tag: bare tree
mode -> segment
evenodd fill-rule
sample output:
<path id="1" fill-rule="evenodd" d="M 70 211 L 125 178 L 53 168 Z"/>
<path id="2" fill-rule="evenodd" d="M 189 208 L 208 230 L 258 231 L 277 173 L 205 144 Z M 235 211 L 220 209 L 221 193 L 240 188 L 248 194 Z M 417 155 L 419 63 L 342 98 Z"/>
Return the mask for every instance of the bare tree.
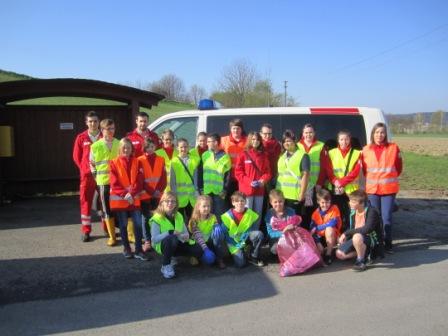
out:
<path id="1" fill-rule="evenodd" d="M 200 100 L 206 97 L 206 90 L 198 85 L 195 84 L 191 86 L 189 92 L 189 98 L 190 102 L 194 103 L 195 106 L 197 106 Z"/>
<path id="2" fill-rule="evenodd" d="M 183 101 L 185 100 L 185 86 L 183 80 L 173 74 L 169 74 L 164 76 L 159 80 L 150 84 L 149 89 L 150 91 L 164 95 L 168 100 Z"/>
<path id="3" fill-rule="evenodd" d="M 238 60 L 231 65 L 225 68 L 222 73 L 222 78 L 219 83 L 220 91 L 227 93 L 227 101 L 222 103 L 228 107 L 244 107 L 248 95 L 253 89 L 258 77 L 255 67 L 247 61 L 243 60 Z"/>

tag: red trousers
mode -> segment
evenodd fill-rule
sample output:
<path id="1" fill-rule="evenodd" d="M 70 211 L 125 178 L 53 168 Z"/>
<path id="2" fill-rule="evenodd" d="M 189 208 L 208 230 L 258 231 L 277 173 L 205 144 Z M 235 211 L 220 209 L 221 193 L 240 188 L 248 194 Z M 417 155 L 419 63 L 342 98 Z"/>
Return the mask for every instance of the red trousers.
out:
<path id="1" fill-rule="evenodd" d="M 94 195 L 97 186 L 94 177 L 90 174 L 81 177 L 80 182 L 80 199 L 81 221 L 81 225 L 82 223 L 81 229 L 82 233 L 91 233 L 91 208 Z"/>

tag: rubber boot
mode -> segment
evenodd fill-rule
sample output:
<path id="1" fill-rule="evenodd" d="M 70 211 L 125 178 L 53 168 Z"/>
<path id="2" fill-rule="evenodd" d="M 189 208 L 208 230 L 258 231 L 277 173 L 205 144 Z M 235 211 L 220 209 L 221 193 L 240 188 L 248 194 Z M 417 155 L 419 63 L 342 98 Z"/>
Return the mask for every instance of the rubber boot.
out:
<path id="1" fill-rule="evenodd" d="M 135 243 L 135 239 L 134 228 L 133 223 L 131 218 L 128 218 L 127 226 L 128 238 L 129 243 Z"/>
<path id="2" fill-rule="evenodd" d="M 115 222 L 113 218 L 106 218 L 105 221 L 108 231 L 109 235 L 109 240 L 108 238 L 107 244 L 108 246 L 112 246 L 116 245 L 115 227 Z"/>

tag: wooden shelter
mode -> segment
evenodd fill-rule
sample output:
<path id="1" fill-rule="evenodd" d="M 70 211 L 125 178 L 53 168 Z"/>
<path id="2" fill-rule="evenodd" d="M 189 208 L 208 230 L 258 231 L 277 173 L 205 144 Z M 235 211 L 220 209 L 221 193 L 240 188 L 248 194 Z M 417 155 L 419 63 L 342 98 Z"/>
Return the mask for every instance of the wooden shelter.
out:
<path id="1" fill-rule="evenodd" d="M 110 118 L 115 121 L 117 128 L 116 137 L 121 137 L 134 128 L 134 120 L 141 107 L 151 108 L 164 98 L 162 95 L 125 86 L 95 80 L 77 79 L 34 79 L 0 83 L 0 186 L 0 196 L 7 194 L 17 194 L 56 193 L 77 190 L 79 181 L 78 171 L 72 160 L 72 148 L 76 135 L 86 129 L 84 117 L 88 111 L 95 110 L 101 118 Z M 21 105 L 11 103 L 23 100 L 43 97 L 84 97 L 105 99 L 123 103 L 115 105 Z"/>

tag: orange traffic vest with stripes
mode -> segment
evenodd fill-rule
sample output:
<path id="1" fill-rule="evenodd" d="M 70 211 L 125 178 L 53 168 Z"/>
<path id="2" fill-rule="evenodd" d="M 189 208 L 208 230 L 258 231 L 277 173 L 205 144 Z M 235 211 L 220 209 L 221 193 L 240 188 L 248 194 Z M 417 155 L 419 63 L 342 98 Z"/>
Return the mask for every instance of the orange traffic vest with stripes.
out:
<path id="1" fill-rule="evenodd" d="M 136 183 L 138 172 L 138 162 L 136 158 L 131 159 L 130 179 L 125 167 L 122 163 L 120 158 L 115 158 L 113 162 L 117 169 L 118 173 L 118 179 L 120 183 L 123 187 L 129 191 L 132 185 Z M 129 202 L 122 197 L 116 194 L 112 188 L 110 191 L 110 206 L 112 210 L 125 210 L 130 206 Z M 135 196 L 133 206 L 140 206 L 140 200 L 138 196 Z"/>
<path id="2" fill-rule="evenodd" d="M 154 189 L 157 185 L 161 178 L 163 169 L 165 169 L 165 162 L 164 158 L 156 155 L 155 158 L 154 165 L 152 169 L 145 155 L 138 157 L 138 161 L 143 168 L 144 178 L 144 183 L 148 185 L 149 187 Z M 143 190 L 140 197 L 141 200 L 147 200 L 152 198 L 152 195 L 150 195 L 144 190 Z"/>
<path id="3" fill-rule="evenodd" d="M 312 215 L 312 219 L 316 225 L 317 226 L 323 225 L 324 224 L 330 221 L 331 219 L 336 218 L 337 222 L 337 226 L 333 229 L 337 232 L 336 233 L 337 238 L 340 234 L 340 232 L 342 225 L 341 217 L 339 209 L 336 205 L 333 204 L 328 210 L 323 217 L 322 217 L 320 213 L 319 208 L 314 211 Z M 316 231 L 317 234 L 322 237 L 325 237 L 325 230 L 320 230 L 322 231 Z"/>
<path id="4" fill-rule="evenodd" d="M 247 138 L 242 138 L 242 140 L 237 143 L 235 143 L 230 140 L 230 136 L 226 136 L 221 138 L 221 145 L 224 151 L 230 156 L 231 160 L 232 167 L 232 171 L 236 164 L 236 161 L 239 154 L 245 150 L 246 142 L 247 142 Z"/>
<path id="5" fill-rule="evenodd" d="M 389 143 L 383 150 L 379 159 L 378 160 L 374 150 L 371 147 L 371 145 L 366 145 L 363 149 L 362 155 L 366 168 L 366 186 L 365 191 L 369 194 L 385 195 L 390 194 L 395 194 L 399 192 L 398 174 L 395 167 L 395 161 L 397 157 L 398 151 L 397 145 L 393 143 Z"/>

